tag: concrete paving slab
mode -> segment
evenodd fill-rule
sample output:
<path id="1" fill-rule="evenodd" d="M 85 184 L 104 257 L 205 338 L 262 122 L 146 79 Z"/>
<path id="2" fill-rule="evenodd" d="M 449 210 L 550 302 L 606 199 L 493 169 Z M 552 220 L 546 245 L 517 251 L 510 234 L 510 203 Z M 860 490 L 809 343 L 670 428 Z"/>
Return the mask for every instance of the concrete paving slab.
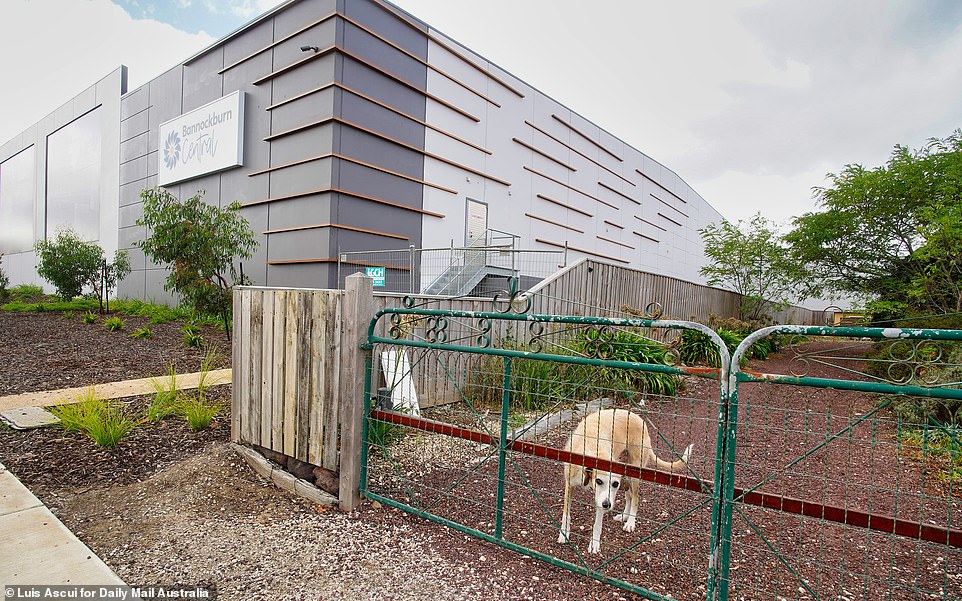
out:
<path id="1" fill-rule="evenodd" d="M 37 428 L 57 423 L 60 419 L 42 407 L 24 407 L 0 412 L 0 420 L 8 424 L 15 429 L 24 430 Z"/>
<path id="2" fill-rule="evenodd" d="M 123 581 L 19 482 L 14 475 L 0 465 L 0 586 L 33 584 L 54 585 L 123 585 Z"/>
<path id="3" fill-rule="evenodd" d="M 87 386 L 57 390 L 34 392 L 0 397 L 0 412 L 26 407 L 43 407 L 72 402 L 92 387 Z M 110 399 L 155 393 L 154 381 L 165 381 L 164 375 L 153 378 L 145 378 L 97 385 L 93 387 L 100 398 Z M 207 372 L 206 384 L 213 386 L 231 383 L 231 368 Z M 177 388 L 181 390 L 197 388 L 201 373 L 177 375 Z"/>
<path id="4" fill-rule="evenodd" d="M 27 489 L 22 485 L 16 477 L 0 465 L 0 516 L 6 515 L 32 508 L 43 506 L 41 502 Z"/>

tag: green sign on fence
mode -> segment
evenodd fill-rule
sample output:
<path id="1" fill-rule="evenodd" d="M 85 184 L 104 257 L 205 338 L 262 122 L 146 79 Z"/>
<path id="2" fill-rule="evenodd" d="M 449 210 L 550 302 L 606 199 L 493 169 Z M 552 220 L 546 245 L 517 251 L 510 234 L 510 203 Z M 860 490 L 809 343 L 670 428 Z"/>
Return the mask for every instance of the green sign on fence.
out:
<path id="1" fill-rule="evenodd" d="M 385 287 L 385 267 L 367 267 L 365 271 L 367 276 L 372 278 L 374 287 Z"/>

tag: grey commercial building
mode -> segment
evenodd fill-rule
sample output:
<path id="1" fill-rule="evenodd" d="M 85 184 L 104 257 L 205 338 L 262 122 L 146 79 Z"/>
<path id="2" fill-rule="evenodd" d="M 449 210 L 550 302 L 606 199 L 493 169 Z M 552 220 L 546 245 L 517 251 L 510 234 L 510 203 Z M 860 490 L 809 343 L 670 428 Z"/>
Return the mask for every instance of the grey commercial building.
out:
<path id="1" fill-rule="evenodd" d="M 107 249 L 129 248 L 134 272 L 119 287 L 118 295 L 163 300 L 164 267 L 152 264 L 134 245 L 143 238 L 141 190 L 161 185 L 182 198 L 204 189 L 207 202 L 223 205 L 239 201 L 260 242 L 257 254 L 243 268 L 255 283 L 274 286 L 338 287 L 337 256 L 348 251 L 459 246 L 489 228 L 511 233 L 525 249 L 567 250 L 570 259 L 583 256 L 697 282 L 705 259 L 698 229 L 723 218 L 673 171 L 404 11 L 382 0 L 300 0 L 287 2 L 140 87 L 126 91 L 126 71 L 121 68 L 0 149 L 0 250 L 14 283 L 36 281 L 32 243 L 69 224 Z M 60 159 L 56 149 L 69 144 L 98 147 L 97 165 L 72 164 L 69 151 Z M 65 177 L 62 192 L 57 174 L 66 169 L 89 173 L 78 193 Z"/>

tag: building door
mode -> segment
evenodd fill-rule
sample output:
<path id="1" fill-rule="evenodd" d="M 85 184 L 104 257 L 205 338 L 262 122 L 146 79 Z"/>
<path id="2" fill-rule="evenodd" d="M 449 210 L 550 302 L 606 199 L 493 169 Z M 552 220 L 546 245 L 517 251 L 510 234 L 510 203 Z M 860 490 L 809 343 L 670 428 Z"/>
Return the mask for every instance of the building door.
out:
<path id="1" fill-rule="evenodd" d="M 467 199 L 466 236 L 465 242 L 467 246 L 484 245 L 484 241 L 485 233 L 488 227 L 488 204 L 471 199 Z"/>

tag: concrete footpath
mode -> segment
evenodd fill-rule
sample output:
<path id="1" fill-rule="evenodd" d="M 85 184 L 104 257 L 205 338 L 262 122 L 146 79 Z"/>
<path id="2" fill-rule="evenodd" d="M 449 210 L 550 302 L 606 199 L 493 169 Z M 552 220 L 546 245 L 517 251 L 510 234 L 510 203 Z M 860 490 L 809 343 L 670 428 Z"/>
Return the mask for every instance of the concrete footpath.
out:
<path id="1" fill-rule="evenodd" d="M 6 594 L 10 585 L 124 585 L 123 581 L 73 533 L 34 495 L 10 472 L 0 463 L 0 584 Z M 69 403 L 90 387 L 75 388 L 0 397 L 0 411 Z M 155 389 L 150 378 L 95 385 L 96 393 L 102 398 L 116 398 L 153 393 Z M 231 383 L 231 369 L 208 372 L 206 382 L 212 386 Z M 199 374 L 177 375 L 177 389 L 196 388 Z"/>
<path id="2" fill-rule="evenodd" d="M 5 588 L 11 585 L 123 585 L 123 581 L 98 557 L 65 526 L 10 472 L 0 463 L 0 584 Z"/>

